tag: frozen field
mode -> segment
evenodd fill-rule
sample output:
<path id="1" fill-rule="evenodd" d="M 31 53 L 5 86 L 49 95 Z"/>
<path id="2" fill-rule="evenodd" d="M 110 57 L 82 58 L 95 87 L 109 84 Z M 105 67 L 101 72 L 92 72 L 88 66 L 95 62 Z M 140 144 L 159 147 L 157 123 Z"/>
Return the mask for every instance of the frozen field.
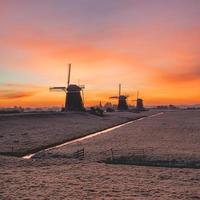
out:
<path id="1" fill-rule="evenodd" d="M 166 113 L 153 117 L 149 117 L 112 131 L 83 141 L 56 149 L 50 151 L 51 155 L 64 155 L 84 147 L 86 152 L 84 160 L 53 158 L 50 156 L 42 156 L 38 159 L 24 160 L 20 158 L 6 157 L 0 156 L 0 199 L 73 199 L 160 199 L 189 199 L 193 200 L 200 199 L 200 169 L 181 169 L 153 167 L 146 167 L 130 165 L 111 165 L 97 162 L 109 155 L 111 147 L 115 151 L 121 154 L 127 154 L 132 148 L 142 148 L 147 150 L 151 149 L 150 154 L 155 156 L 166 157 L 170 156 L 175 158 L 184 159 L 199 159 L 200 155 L 200 111 L 175 111 Z"/>
<path id="2" fill-rule="evenodd" d="M 112 131 L 93 138 L 89 139 L 57 149 L 51 152 L 62 153 L 66 153 L 71 150 L 75 151 L 81 148 L 84 148 L 86 152 L 86 158 L 92 160 L 98 160 L 108 156 L 112 148 L 114 156 L 116 154 L 126 155 L 128 153 L 134 152 L 134 149 L 144 149 L 148 155 L 156 156 L 162 158 L 167 158 L 171 157 L 175 159 L 183 159 L 187 160 L 192 159 L 200 159 L 200 111 L 172 111 L 157 116 L 151 117 L 146 118 L 140 121 L 136 121 L 130 124 Z"/>
<path id="3" fill-rule="evenodd" d="M 50 146 L 56 144 L 82 136 L 122 123 L 126 122 L 141 116 L 146 115 L 150 115 L 154 112 L 151 111 L 139 114 L 135 113 L 125 112 L 107 113 L 104 117 L 95 116 L 87 113 L 63 113 L 23 114 L 3 116 L 2 114 L 0 117 L 0 152 L 5 152 L 17 155 L 21 155 Z"/>

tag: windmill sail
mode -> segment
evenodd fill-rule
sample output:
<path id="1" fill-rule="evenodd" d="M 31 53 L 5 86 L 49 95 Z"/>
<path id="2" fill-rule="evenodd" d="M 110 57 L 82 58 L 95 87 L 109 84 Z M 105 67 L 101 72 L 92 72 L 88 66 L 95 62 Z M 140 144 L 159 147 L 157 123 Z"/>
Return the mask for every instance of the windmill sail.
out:
<path id="1" fill-rule="evenodd" d="M 71 64 L 69 64 L 68 71 L 68 76 L 67 87 L 68 87 L 70 83 L 71 69 Z"/>
<path id="2" fill-rule="evenodd" d="M 139 91 L 137 91 L 137 100 L 139 97 Z"/>
<path id="3" fill-rule="evenodd" d="M 119 84 L 119 98 L 121 95 L 121 84 Z"/>
<path id="4" fill-rule="evenodd" d="M 49 90 L 52 91 L 65 91 L 66 93 L 67 88 L 65 87 L 50 87 Z"/>
<path id="5" fill-rule="evenodd" d="M 112 99 L 118 99 L 120 97 L 118 96 L 113 96 L 108 98 Z"/>

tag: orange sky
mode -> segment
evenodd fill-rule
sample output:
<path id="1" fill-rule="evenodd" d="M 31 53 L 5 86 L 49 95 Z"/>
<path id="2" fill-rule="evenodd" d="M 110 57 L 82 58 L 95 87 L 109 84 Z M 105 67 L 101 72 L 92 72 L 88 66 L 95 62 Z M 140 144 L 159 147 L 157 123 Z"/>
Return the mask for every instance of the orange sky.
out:
<path id="1" fill-rule="evenodd" d="M 55 1 L 49 0 L 47 4 L 37 0 L 24 1 L 9 0 L 0 3 L 0 22 L 1 26 L 0 33 L 0 107 L 15 106 L 62 106 L 64 102 L 64 94 L 49 92 L 48 87 L 53 86 L 65 86 L 67 81 L 67 64 L 72 62 L 72 83 L 78 83 L 85 84 L 85 105 L 93 105 L 100 101 L 105 102 L 110 101 L 109 96 L 118 95 L 118 82 L 122 83 L 122 92 L 130 96 L 129 103 L 133 105 L 137 89 L 147 105 L 164 104 L 198 104 L 200 100 L 200 91 L 198 87 L 200 83 L 200 28 L 199 17 L 200 3 L 196 0 L 171 0 L 167 1 L 161 0 L 152 0 L 151 3 L 147 0 L 138 1 L 134 0 L 107 0 L 100 1 L 92 0 L 79 0 L 75 2 L 63 0 Z"/>

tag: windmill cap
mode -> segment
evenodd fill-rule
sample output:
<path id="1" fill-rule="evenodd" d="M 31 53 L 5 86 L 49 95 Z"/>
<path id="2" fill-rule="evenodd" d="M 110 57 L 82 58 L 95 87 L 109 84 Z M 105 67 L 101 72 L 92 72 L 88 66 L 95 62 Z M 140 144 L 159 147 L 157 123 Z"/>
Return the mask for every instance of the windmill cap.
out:
<path id="1" fill-rule="evenodd" d="M 119 99 L 127 99 L 127 96 L 123 95 L 121 95 L 120 94 Z"/>
<path id="2" fill-rule="evenodd" d="M 79 87 L 79 86 L 74 84 L 70 84 L 67 89 L 67 91 L 81 91 L 81 87 Z"/>

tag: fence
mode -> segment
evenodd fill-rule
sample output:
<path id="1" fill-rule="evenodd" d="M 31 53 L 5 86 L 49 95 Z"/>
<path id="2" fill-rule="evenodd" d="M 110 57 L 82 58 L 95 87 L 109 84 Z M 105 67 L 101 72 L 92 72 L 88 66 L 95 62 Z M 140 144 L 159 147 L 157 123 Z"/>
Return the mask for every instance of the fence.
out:
<path id="1" fill-rule="evenodd" d="M 110 159 L 112 160 L 118 158 L 118 157 L 127 156 L 134 158 L 139 158 L 144 159 L 148 154 L 153 152 L 155 150 L 152 148 L 144 148 L 146 149 L 140 148 L 130 148 L 125 150 L 123 149 L 112 149 L 112 148 L 109 150 L 107 151 L 110 151 Z M 105 150 L 104 152 L 106 152 Z"/>
<path id="2" fill-rule="evenodd" d="M 73 158 L 79 159 L 83 160 L 81 159 L 84 159 L 85 155 L 85 151 L 84 148 L 81 149 L 73 153 Z"/>

